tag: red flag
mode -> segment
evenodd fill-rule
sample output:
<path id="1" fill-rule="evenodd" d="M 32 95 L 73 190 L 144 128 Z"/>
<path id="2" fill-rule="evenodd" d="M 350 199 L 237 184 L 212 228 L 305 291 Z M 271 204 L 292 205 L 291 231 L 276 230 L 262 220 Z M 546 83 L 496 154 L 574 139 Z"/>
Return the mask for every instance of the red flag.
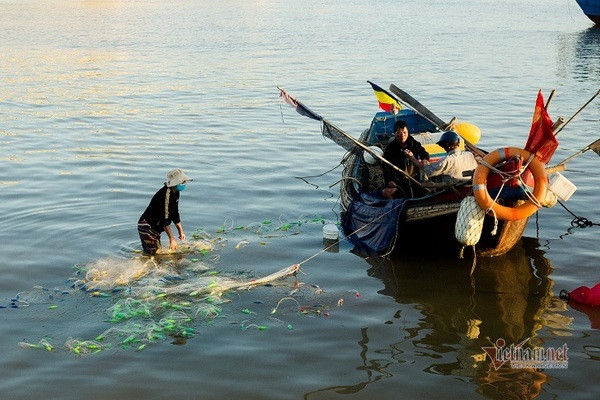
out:
<path id="1" fill-rule="evenodd" d="M 552 130 L 553 123 L 545 108 L 543 96 L 540 89 L 538 94 L 531 128 L 527 142 L 524 149 L 535 154 L 544 164 L 548 163 L 558 146 L 558 142 Z"/>

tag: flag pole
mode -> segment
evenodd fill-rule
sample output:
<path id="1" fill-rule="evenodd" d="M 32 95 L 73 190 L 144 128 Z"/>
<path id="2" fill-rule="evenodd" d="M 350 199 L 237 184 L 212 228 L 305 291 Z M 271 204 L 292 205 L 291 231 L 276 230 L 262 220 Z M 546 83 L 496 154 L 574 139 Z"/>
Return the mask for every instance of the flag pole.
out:
<path id="1" fill-rule="evenodd" d="M 555 136 L 556 136 L 561 132 L 563 128 L 567 125 L 588 105 L 600 94 L 600 90 L 599 90 L 571 117 L 555 132 Z"/>
<path id="2" fill-rule="evenodd" d="M 546 102 L 545 107 L 546 113 L 548 110 L 548 108 L 555 94 L 555 90 L 553 89 Z"/>

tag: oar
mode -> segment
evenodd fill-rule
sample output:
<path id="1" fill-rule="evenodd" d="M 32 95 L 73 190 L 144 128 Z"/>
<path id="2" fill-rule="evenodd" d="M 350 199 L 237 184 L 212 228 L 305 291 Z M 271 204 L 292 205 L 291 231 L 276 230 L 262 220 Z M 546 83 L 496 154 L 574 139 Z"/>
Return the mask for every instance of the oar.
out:
<path id="1" fill-rule="evenodd" d="M 446 129 L 447 124 L 413 97 L 393 84 L 390 85 L 390 90 L 397 96 L 406 104 L 412 108 L 413 110 L 436 126 L 441 129 Z"/>
<path id="2" fill-rule="evenodd" d="M 546 168 L 546 172 L 549 174 L 550 173 L 561 171 L 566 169 L 566 163 L 589 150 L 593 150 L 597 154 L 600 156 L 600 138 L 595 141 L 567 158 L 559 163 L 552 167 Z"/>
<path id="3" fill-rule="evenodd" d="M 407 105 L 420 115 L 442 130 L 448 129 L 448 124 L 438 117 L 426 107 L 407 93 L 391 83 L 390 90 L 401 99 L 403 103 Z M 472 152 L 482 157 L 485 156 L 485 153 L 467 140 L 463 138 L 466 147 Z"/>

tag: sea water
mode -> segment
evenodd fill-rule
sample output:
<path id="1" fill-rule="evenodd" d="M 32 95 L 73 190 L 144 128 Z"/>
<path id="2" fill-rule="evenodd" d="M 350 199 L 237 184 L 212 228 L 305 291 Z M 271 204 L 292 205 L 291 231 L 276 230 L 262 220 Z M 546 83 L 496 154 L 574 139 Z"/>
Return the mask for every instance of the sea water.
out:
<path id="1" fill-rule="evenodd" d="M 531 218 L 522 241 L 507 256 L 478 261 L 473 276 L 468 276 L 474 259 L 436 257 L 436 244 L 423 237 L 423 254 L 383 260 L 360 258 L 346 240 L 333 247 L 323 245 L 323 225 L 339 223 L 339 181 L 344 150 L 321 137 L 319 123 L 300 116 L 278 98 L 278 85 L 354 137 L 367 127 L 378 106 L 367 79 L 387 88 L 393 82 L 447 121 L 454 117 L 479 125 L 484 149 L 526 144 L 537 92 L 557 91 L 548 109 L 553 119 L 572 116 L 600 87 L 600 34 L 573 1 L 342 1 L 99 1 L 1 1 L 0 9 L 0 203 L 2 218 L 0 277 L 1 396 L 7 399 L 168 399 L 494 398 L 598 398 L 597 377 L 600 341 L 597 311 L 569 305 L 558 298 L 559 290 L 598 283 L 598 226 L 572 227 L 574 215 L 600 223 L 598 157 L 589 151 L 571 161 L 563 174 L 578 188 L 564 208 L 558 205 Z M 163 286 L 193 281 L 204 275 L 239 281 L 263 277 L 297 263 L 301 272 L 268 285 L 221 294 L 218 312 L 174 320 L 192 331 L 139 342 L 116 336 L 96 349 L 88 344 L 113 327 L 116 304 L 155 314 L 132 319 L 135 324 L 157 323 L 175 307 L 199 306 L 191 291 L 151 301 L 134 291 L 84 290 L 82 280 L 93 266 L 107 265 L 133 279 L 132 288 L 149 278 L 130 274 L 140 249 L 136 221 L 171 168 L 181 168 L 194 179 L 181 195 L 180 212 L 190 243 L 195 232 L 213 241 L 214 247 L 164 260 Z M 526 342 L 527 347 L 568 348 L 568 369 L 516 369 L 504 365 L 497 370 L 483 348 Z M 568 157 L 598 138 L 600 101 L 596 99 L 561 132 L 554 162 Z"/>

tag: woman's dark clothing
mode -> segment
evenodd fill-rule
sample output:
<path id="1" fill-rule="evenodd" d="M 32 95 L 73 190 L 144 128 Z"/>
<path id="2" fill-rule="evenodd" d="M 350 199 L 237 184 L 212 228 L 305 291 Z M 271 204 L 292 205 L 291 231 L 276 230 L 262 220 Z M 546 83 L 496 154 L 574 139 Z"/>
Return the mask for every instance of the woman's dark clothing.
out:
<path id="1" fill-rule="evenodd" d="M 155 254 L 160 245 L 160 234 L 164 231 L 164 227 L 173 224 L 181 223 L 178 206 L 180 195 L 179 191 L 169 188 L 165 185 L 154 195 L 146 209 L 138 221 L 138 231 L 144 252 L 150 254 Z"/>
<path id="2" fill-rule="evenodd" d="M 143 252 L 148 255 L 152 255 L 156 253 L 160 247 L 160 237 L 161 233 L 153 230 L 152 228 L 142 216 L 137 225 L 140 238 L 142 246 Z"/>
<path id="3" fill-rule="evenodd" d="M 141 217 L 146 220 L 155 232 L 163 232 L 165 227 L 172 223 L 176 224 L 181 222 L 179 212 L 178 205 L 180 196 L 180 192 L 171 188 L 169 188 L 165 185 L 159 190 L 155 194 Z"/>

